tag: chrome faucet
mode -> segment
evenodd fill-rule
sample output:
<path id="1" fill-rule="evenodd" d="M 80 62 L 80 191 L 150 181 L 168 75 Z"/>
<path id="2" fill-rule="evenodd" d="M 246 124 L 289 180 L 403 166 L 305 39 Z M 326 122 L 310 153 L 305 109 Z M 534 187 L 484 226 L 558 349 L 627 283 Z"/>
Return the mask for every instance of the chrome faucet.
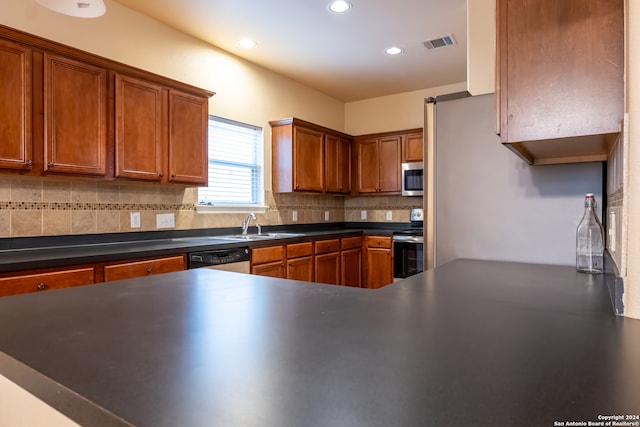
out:
<path id="1" fill-rule="evenodd" d="M 242 222 L 242 234 L 243 236 L 247 234 L 247 232 L 251 219 L 256 220 L 256 217 L 254 213 L 249 213 L 244 219 Z"/>

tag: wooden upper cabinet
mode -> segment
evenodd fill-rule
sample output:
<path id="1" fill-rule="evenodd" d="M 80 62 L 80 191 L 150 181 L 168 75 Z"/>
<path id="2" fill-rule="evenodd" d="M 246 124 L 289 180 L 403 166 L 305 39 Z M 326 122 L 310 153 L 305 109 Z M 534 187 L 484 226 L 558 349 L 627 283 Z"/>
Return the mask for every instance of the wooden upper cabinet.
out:
<path id="1" fill-rule="evenodd" d="M 496 91 L 498 118 L 497 126 L 501 141 L 529 163 L 540 164 L 606 160 L 608 148 L 617 136 L 624 111 L 624 0 L 521 0 L 517 1 L 497 0 L 497 62 Z"/>
<path id="2" fill-rule="evenodd" d="M 326 192 L 330 193 L 347 194 L 351 192 L 351 141 L 331 134 L 325 134 L 325 180 Z"/>
<path id="3" fill-rule="evenodd" d="M 346 194 L 350 192 L 351 184 L 351 136 L 295 118 L 290 118 L 278 121 L 270 122 L 272 129 L 272 186 L 274 192 L 281 193 L 298 191 L 302 192 Z"/>
<path id="4" fill-rule="evenodd" d="M 401 146 L 402 136 L 398 135 L 385 135 L 385 136 L 357 139 L 357 169 L 358 193 L 401 193 Z"/>
<path id="5" fill-rule="evenodd" d="M 322 192 L 324 189 L 324 134 L 320 132 L 300 126 L 293 125 L 293 181 L 294 191 Z"/>
<path id="6" fill-rule="evenodd" d="M 169 181 L 173 182 L 206 186 L 208 181 L 207 135 L 208 125 L 208 98 L 196 96 L 169 89 Z"/>
<path id="7" fill-rule="evenodd" d="M 165 103 L 163 97 L 165 93 L 162 87 L 142 80 L 116 74 L 115 97 L 115 151 L 116 155 L 115 172 L 116 177 L 132 178 L 155 181 L 161 180 L 164 175 L 163 170 L 163 152 L 165 148 L 166 132 L 167 127 L 163 112 Z"/>
<path id="8" fill-rule="evenodd" d="M 28 47 L 0 39 L 0 168 L 23 170 L 31 169 L 33 162 L 32 117 L 32 50 Z"/>
<path id="9" fill-rule="evenodd" d="M 105 175 L 107 164 L 107 73 L 105 69 L 60 56 L 44 53 L 44 118 L 45 128 L 44 159 L 44 170 L 48 172 L 58 172 L 76 174 Z"/>
<path id="10" fill-rule="evenodd" d="M 403 136 L 402 143 L 402 162 L 423 162 L 423 136 L 422 132 L 408 134 Z"/>

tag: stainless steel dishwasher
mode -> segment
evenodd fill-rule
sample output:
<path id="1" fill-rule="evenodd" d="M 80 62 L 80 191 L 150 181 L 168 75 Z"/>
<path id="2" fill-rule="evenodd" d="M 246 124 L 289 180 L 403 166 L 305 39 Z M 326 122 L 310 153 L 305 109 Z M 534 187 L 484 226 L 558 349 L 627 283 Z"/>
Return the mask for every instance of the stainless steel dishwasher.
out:
<path id="1" fill-rule="evenodd" d="M 239 247 L 237 248 L 221 249 L 196 252 L 189 253 L 188 260 L 188 269 L 201 268 L 206 268 L 250 274 L 250 251 L 249 247 Z"/>

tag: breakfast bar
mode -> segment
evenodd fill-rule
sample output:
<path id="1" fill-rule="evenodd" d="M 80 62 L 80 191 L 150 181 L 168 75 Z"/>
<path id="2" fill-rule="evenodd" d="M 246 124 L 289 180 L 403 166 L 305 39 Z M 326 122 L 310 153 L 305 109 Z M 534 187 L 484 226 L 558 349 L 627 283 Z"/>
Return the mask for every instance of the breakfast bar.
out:
<path id="1" fill-rule="evenodd" d="M 378 290 L 358 289 L 200 269 L 0 299 L 0 374 L 81 425 L 192 426 L 369 426 L 556 425 L 570 421 L 598 422 L 605 416 L 621 415 L 636 423 L 640 408 L 640 321 L 614 316 L 603 276 L 578 274 L 573 267 L 466 260 L 458 260 Z"/>

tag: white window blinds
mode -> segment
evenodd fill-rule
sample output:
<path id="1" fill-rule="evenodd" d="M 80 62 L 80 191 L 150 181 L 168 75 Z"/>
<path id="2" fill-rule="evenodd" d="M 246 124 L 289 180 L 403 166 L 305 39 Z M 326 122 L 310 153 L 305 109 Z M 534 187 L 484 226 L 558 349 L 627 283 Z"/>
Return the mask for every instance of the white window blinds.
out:
<path id="1" fill-rule="evenodd" d="M 261 128 L 209 115 L 208 140 L 208 187 L 200 187 L 198 191 L 198 204 L 209 206 L 226 206 L 257 205 L 262 203 L 263 182 L 262 173 L 262 150 L 263 140 Z"/>

